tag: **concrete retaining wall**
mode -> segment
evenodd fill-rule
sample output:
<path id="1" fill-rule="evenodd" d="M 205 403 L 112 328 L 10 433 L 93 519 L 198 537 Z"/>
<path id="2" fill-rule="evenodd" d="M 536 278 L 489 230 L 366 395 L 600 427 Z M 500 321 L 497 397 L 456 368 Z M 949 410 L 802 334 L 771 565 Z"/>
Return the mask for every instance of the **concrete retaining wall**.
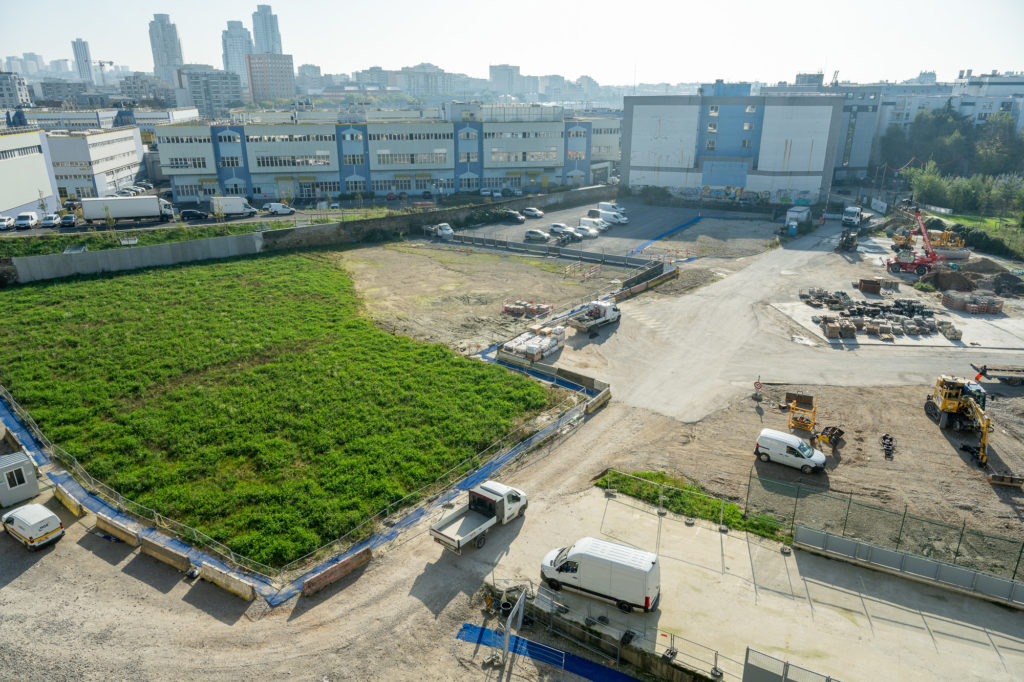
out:
<path id="1" fill-rule="evenodd" d="M 73 497 L 70 494 L 63 486 L 59 484 L 55 486 L 54 493 L 56 498 L 76 517 L 81 517 L 84 512 L 82 505 Z M 97 525 L 99 525 L 98 518 Z"/>
<path id="2" fill-rule="evenodd" d="M 211 582 L 245 600 L 250 601 L 254 599 L 256 594 L 254 585 L 250 582 L 230 574 L 207 562 L 203 562 L 200 571 L 200 577 L 205 580 Z"/>
<path id="3" fill-rule="evenodd" d="M 101 514 L 96 514 L 96 527 L 104 532 L 118 538 L 132 546 L 136 547 L 140 545 L 140 539 L 137 531 L 110 518 Z"/>
<path id="4" fill-rule="evenodd" d="M 147 538 L 143 537 L 141 540 L 141 548 L 143 553 L 153 557 L 160 561 L 168 564 L 180 571 L 186 571 L 190 568 L 191 563 L 187 555 L 176 551 L 159 544 Z"/>
<path id="5" fill-rule="evenodd" d="M 370 548 L 366 548 L 361 551 L 308 579 L 303 583 L 302 592 L 303 596 L 307 597 L 321 590 L 339 580 L 370 561 L 372 554 Z"/>

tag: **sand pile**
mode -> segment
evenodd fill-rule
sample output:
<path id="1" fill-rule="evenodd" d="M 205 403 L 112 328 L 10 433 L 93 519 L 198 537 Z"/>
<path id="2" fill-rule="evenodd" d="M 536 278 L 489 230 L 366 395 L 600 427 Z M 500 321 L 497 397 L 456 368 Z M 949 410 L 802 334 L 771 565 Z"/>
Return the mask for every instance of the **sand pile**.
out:
<path id="1" fill-rule="evenodd" d="M 1008 272 L 1005 271 L 998 274 L 980 279 L 975 282 L 976 286 L 980 289 L 990 290 L 999 295 L 1006 296 L 1013 296 L 1024 295 L 1024 280 Z"/>
<path id="2" fill-rule="evenodd" d="M 956 291 L 971 291 L 976 288 L 974 283 L 967 276 L 960 272 L 944 267 L 936 267 L 920 278 L 920 281 L 931 284 L 937 289 L 943 291 L 953 290 Z"/>
<path id="3" fill-rule="evenodd" d="M 985 258 L 979 258 L 977 259 L 972 259 L 967 263 L 961 266 L 961 269 L 970 272 L 992 274 L 1006 272 L 1005 268 L 992 260 Z"/>

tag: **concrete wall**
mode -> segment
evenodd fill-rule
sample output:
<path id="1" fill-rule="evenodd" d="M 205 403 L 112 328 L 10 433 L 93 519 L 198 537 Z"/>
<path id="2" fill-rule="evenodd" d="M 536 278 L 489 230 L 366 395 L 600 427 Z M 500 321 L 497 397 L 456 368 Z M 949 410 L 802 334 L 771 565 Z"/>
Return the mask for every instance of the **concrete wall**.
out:
<path id="1" fill-rule="evenodd" d="M 366 548 L 328 568 L 303 582 L 302 595 L 307 597 L 321 590 L 369 562 L 372 557 L 370 548 Z"/>
<path id="2" fill-rule="evenodd" d="M 616 197 L 617 188 L 600 186 L 575 191 L 516 198 L 485 205 L 398 215 L 377 219 L 298 227 L 166 244 L 72 254 L 58 254 L 10 258 L 20 283 L 107 272 L 123 271 L 232 257 L 304 247 L 333 245 L 381 240 L 403 234 L 419 234 L 423 225 L 445 222 L 460 223 L 468 220 L 471 214 L 482 207 L 521 209 L 530 206 L 545 208 L 588 204 Z M 11 268 L 0 261 L 0 278 Z"/>
<path id="3" fill-rule="evenodd" d="M 134 547 L 139 546 L 140 542 L 137 531 L 110 518 L 101 514 L 96 514 L 96 527 L 102 531 L 120 539 L 125 542 Z"/>
<path id="4" fill-rule="evenodd" d="M 143 537 L 141 540 L 141 548 L 142 552 L 183 572 L 188 570 L 191 565 L 190 559 L 186 555 L 159 544 L 147 538 Z"/>
<path id="5" fill-rule="evenodd" d="M 203 562 L 200 571 L 200 577 L 248 601 L 254 600 L 256 594 L 254 585 L 250 582 L 230 574 L 207 562 Z"/>
<path id="6" fill-rule="evenodd" d="M 82 505 L 61 485 L 57 484 L 54 490 L 55 497 L 76 517 L 81 517 L 84 512 Z"/>

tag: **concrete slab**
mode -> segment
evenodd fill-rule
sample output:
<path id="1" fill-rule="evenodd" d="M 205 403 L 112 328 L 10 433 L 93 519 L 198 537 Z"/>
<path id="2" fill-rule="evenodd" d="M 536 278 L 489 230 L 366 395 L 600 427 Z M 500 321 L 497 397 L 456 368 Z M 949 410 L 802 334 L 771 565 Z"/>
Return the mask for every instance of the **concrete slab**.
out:
<path id="1" fill-rule="evenodd" d="M 609 498 L 595 488 L 563 502 L 564 513 L 555 528 L 548 523 L 527 523 L 492 572 L 492 580 L 539 580 L 539 562 L 546 551 L 589 535 L 658 551 L 662 561 L 662 598 L 658 612 L 623 614 L 611 605 L 563 590 L 552 595 L 570 610 L 566 617 L 578 620 L 603 616 L 609 621 L 604 627 L 612 635 L 629 629 L 642 635 L 641 647 L 660 651 L 667 637 L 676 636 L 699 656 L 718 652 L 724 668 L 732 669 L 750 646 L 808 668 L 846 680 L 903 679 L 1013 680 L 1024 656 L 1024 621 L 1017 612 L 941 589 L 801 552 L 783 556 L 780 544 L 734 531 L 720 534 L 717 525 L 698 520 L 692 527 L 671 513 L 661 518 L 655 508 L 624 496 Z"/>

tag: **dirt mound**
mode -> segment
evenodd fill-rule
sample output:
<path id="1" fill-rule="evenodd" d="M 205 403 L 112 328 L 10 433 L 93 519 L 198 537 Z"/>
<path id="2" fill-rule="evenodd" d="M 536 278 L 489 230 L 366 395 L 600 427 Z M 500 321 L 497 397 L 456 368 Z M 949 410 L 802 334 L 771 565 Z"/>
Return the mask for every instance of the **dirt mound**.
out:
<path id="1" fill-rule="evenodd" d="M 990 274 L 1006 272 L 1005 268 L 992 260 L 985 258 L 971 259 L 969 262 L 961 266 L 963 270 L 971 272 L 984 273 Z"/>
<path id="2" fill-rule="evenodd" d="M 972 291 L 976 288 L 975 283 L 963 273 L 943 267 L 938 267 L 930 271 L 920 278 L 920 281 L 931 284 L 938 290 Z"/>
<path id="3" fill-rule="evenodd" d="M 1024 280 L 1008 272 L 1002 272 L 996 275 L 976 280 L 975 284 L 980 289 L 984 289 L 994 291 L 997 295 L 1010 296 L 1024 295 Z"/>

